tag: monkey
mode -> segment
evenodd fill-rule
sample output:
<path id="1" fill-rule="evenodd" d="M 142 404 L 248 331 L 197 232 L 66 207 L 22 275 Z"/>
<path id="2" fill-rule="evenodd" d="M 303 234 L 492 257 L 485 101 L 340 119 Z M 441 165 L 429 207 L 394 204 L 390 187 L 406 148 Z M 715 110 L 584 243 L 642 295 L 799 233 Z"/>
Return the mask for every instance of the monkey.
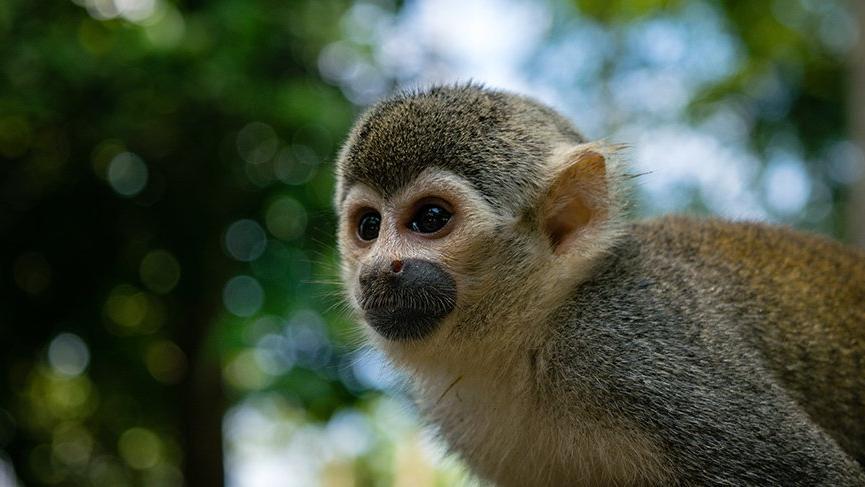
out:
<path id="1" fill-rule="evenodd" d="M 673 215 L 644 220 L 628 219 L 629 179 L 622 145 L 588 140 L 555 109 L 524 96 L 469 83 L 402 91 L 374 104 L 357 119 L 337 157 L 335 195 L 340 271 L 346 298 L 368 340 L 404 375 L 422 417 L 481 481 L 503 486 L 640 485 L 704 485 L 863 486 L 865 475 L 865 253 L 824 237 L 770 224 Z"/>

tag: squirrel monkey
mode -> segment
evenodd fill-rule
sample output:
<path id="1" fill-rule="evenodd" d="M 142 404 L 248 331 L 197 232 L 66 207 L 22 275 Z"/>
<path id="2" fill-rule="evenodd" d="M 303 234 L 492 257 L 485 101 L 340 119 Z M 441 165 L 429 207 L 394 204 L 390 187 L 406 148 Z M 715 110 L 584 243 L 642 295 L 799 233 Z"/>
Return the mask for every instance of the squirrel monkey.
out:
<path id="1" fill-rule="evenodd" d="M 338 158 L 335 202 L 340 219 L 338 237 L 346 294 L 372 342 L 407 376 L 421 413 L 480 478 L 501 485 L 751 485 L 864 486 L 865 477 L 865 253 L 821 237 L 765 224 L 671 217 L 629 223 L 624 216 L 626 175 L 616 146 L 586 141 L 563 116 L 532 99 L 468 84 L 399 94 L 374 106 L 359 118 Z"/>

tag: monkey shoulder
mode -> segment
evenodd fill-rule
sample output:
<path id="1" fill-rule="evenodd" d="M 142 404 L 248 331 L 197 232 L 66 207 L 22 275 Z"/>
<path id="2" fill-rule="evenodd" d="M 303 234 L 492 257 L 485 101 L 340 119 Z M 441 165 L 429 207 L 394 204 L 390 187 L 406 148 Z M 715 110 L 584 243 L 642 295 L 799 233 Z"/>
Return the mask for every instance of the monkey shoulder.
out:
<path id="1" fill-rule="evenodd" d="M 747 305 L 751 313 L 783 309 L 802 319 L 809 317 L 836 321 L 859 322 L 865 334 L 865 251 L 842 244 L 827 237 L 782 226 L 755 222 L 735 222 L 711 218 L 701 219 L 683 216 L 669 216 L 633 223 L 628 228 L 619 246 L 612 249 L 600 279 L 609 281 L 611 277 L 618 277 L 618 286 L 612 286 L 624 293 L 644 295 L 647 289 L 660 286 L 669 300 L 687 303 L 699 309 Z"/>
<path id="2" fill-rule="evenodd" d="M 596 356 L 601 364 L 618 364 L 632 371 L 638 365 L 646 366 L 647 373 L 656 372 L 660 356 L 670 366 L 686 360 L 695 365 L 713 364 L 714 369 L 732 368 L 749 373 L 767 365 L 783 385 L 799 395 L 821 392 L 833 398 L 824 387 L 848 384 L 865 385 L 865 253 L 823 237 L 763 223 L 743 223 L 675 216 L 633 223 L 597 266 L 593 275 L 575 288 L 569 300 L 561 306 L 550 323 L 554 334 L 567 339 L 549 342 L 555 353 L 571 354 L 579 343 L 602 343 L 607 352 Z"/>
<path id="3" fill-rule="evenodd" d="M 542 354 L 554 389 L 568 391 L 579 406 L 595 415 L 626 419 L 646 438 L 656 438 L 685 481 L 712 484 L 728 478 L 748 483 L 772 481 L 785 485 L 855 485 L 865 479 L 853 458 L 861 458 L 865 404 L 851 387 L 865 390 L 861 363 L 862 349 L 850 344 L 865 344 L 865 260 L 862 253 L 825 238 L 772 225 L 683 217 L 665 217 L 631 224 L 586 281 L 579 285 L 551 322 L 553 337 Z"/>

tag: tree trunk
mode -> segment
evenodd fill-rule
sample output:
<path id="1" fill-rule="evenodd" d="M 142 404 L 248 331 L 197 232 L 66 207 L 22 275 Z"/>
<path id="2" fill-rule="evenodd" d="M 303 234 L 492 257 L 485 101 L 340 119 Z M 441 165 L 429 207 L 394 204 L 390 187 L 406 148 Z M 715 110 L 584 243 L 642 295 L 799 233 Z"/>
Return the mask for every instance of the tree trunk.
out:
<path id="1" fill-rule="evenodd" d="M 181 418 L 183 423 L 182 438 L 185 457 L 184 466 L 185 483 L 189 486 L 208 486 L 219 487 L 224 485 L 222 422 L 225 406 L 223 394 L 221 370 L 218 359 L 208 345 L 212 326 L 211 319 L 212 313 L 203 310 L 215 309 L 213 305 L 202 306 L 202 312 L 187 317 L 188 330 L 181 334 L 181 341 L 190 361 L 190 367 L 186 380 L 183 385 Z"/>

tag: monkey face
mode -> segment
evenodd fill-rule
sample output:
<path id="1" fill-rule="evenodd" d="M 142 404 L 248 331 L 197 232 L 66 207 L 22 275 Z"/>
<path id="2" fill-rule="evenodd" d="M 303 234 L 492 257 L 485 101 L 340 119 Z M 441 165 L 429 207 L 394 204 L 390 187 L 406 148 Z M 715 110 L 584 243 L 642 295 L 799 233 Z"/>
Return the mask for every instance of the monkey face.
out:
<path id="1" fill-rule="evenodd" d="M 458 278 L 468 272 L 465 256 L 473 252 L 471 248 L 485 230 L 489 232 L 490 221 L 482 216 L 483 202 L 464 180 L 446 171 L 429 170 L 391 198 L 386 198 L 365 184 L 354 185 L 341 205 L 339 241 L 343 259 L 343 277 L 352 305 L 372 330 L 390 341 L 417 341 L 432 335 L 459 310 L 460 294 L 470 294 L 471 285 L 467 280 Z"/>
<path id="2" fill-rule="evenodd" d="M 515 328 L 542 320 L 587 271 L 617 236 L 618 220 L 610 218 L 616 205 L 607 175 L 609 168 L 606 155 L 616 151 L 601 144 L 587 144 L 566 120 L 541 104 L 516 96 L 468 85 L 400 95 L 378 104 L 361 117 L 343 148 L 336 165 L 337 183 L 335 202 L 340 218 L 339 241 L 343 279 L 350 304 L 389 352 L 435 356 L 440 347 L 515 334 Z"/>

